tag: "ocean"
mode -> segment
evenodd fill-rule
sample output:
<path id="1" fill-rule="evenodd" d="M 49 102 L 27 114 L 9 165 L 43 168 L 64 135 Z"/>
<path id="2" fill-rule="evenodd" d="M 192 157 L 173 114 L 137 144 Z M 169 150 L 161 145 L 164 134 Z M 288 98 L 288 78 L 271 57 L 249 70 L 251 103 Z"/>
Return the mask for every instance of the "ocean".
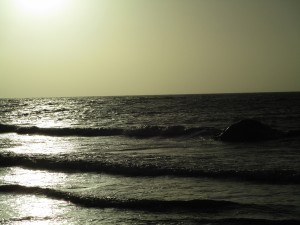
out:
<path id="1" fill-rule="evenodd" d="M 300 127 L 300 93 L 255 93 L 253 94 L 214 94 L 190 95 L 101 97 L 0 99 L 0 224 L 176 224 L 300 224 L 300 140 L 299 135 L 281 137 L 275 139 L 250 142 L 246 141 L 226 142 L 217 138 L 224 129 L 234 123 L 244 119 L 258 120 L 276 130 L 299 133 Z"/>

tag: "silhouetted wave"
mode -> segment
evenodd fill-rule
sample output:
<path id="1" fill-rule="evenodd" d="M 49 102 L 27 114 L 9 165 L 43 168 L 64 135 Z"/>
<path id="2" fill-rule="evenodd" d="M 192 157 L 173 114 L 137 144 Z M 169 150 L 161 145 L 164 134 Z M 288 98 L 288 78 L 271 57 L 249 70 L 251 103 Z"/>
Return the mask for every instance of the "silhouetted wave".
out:
<path id="1" fill-rule="evenodd" d="M 288 131 L 286 132 L 271 128 L 271 127 L 266 124 L 262 123 L 259 121 L 252 119 L 243 119 L 238 122 L 234 123 L 225 129 L 218 137 L 220 140 L 230 142 L 247 142 L 260 141 L 273 140 L 288 137 L 292 137 L 299 136 L 300 134 L 299 130 Z"/>
<path id="2" fill-rule="evenodd" d="M 117 136 L 122 135 L 130 137 L 142 138 L 155 137 L 174 137 L 192 135 L 204 136 L 211 135 L 216 135 L 220 133 L 219 129 L 209 127 L 205 127 L 187 128 L 183 126 L 169 126 L 165 127 L 161 126 L 145 126 L 128 129 L 114 128 L 42 128 L 34 126 L 29 126 L 29 127 L 13 125 L 5 124 L 0 124 L 0 133 L 9 133 L 13 132 L 19 134 L 41 135 L 58 136 Z"/>
<path id="3" fill-rule="evenodd" d="M 50 198 L 68 201 L 68 202 L 85 207 L 106 208 L 116 208 L 137 210 L 154 211 L 186 210 L 190 212 L 191 211 L 202 211 L 209 212 L 230 210 L 239 209 L 252 209 L 267 210 L 271 210 L 273 206 L 266 205 L 248 204 L 239 203 L 230 201 L 218 200 L 208 200 L 204 199 L 188 200 L 167 200 L 145 199 L 120 199 L 108 197 L 106 198 L 94 196 L 85 196 L 74 193 L 53 189 L 47 188 L 35 187 L 31 187 L 19 185 L 11 184 L 0 185 L 0 192 L 5 193 L 23 194 L 42 195 Z"/>
<path id="4" fill-rule="evenodd" d="M 43 128 L 35 126 L 20 126 L 8 124 L 0 124 L 0 133 L 16 133 L 22 135 L 26 134 L 31 135 L 63 136 L 81 136 L 85 137 L 102 136 L 124 136 L 136 138 L 166 137 L 169 138 L 173 137 L 188 136 L 195 137 L 200 136 L 207 137 L 207 136 L 219 139 L 219 135 L 221 134 L 222 130 L 212 127 L 200 127 L 188 128 L 180 125 L 176 126 L 144 126 L 131 128 L 127 129 L 117 128 L 91 128 L 87 127 L 83 128 Z M 300 130 L 289 130 L 291 131 L 281 132 L 282 136 L 280 137 L 296 137 L 300 136 Z"/>
<path id="5" fill-rule="evenodd" d="M 74 158 L 52 157 L 37 157 L 11 153 L 0 153 L 0 167 L 6 167 L 17 166 L 34 169 L 44 169 L 53 171 L 72 172 L 86 172 L 105 173 L 117 175 L 132 176 L 166 176 L 189 177 L 203 177 L 223 179 L 231 179 L 243 181 L 248 181 L 261 183 L 280 184 L 300 184 L 300 172 L 292 170 L 248 170 L 244 171 L 232 170 L 207 170 L 176 168 L 167 168 L 154 165 L 141 165 L 121 163 L 113 163 L 106 161 L 87 160 Z"/>

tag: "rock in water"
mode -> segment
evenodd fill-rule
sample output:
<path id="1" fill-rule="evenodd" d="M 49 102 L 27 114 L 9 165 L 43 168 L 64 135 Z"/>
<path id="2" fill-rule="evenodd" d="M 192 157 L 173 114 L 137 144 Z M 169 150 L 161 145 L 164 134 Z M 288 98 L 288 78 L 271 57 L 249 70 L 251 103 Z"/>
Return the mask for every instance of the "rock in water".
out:
<path id="1" fill-rule="evenodd" d="M 267 125 L 255 120 L 251 119 L 245 119 L 233 124 L 224 130 L 219 136 L 220 140 L 225 141 L 231 142 L 260 141 L 274 139 L 276 139 L 282 136 L 281 132 L 277 130 L 271 128 Z"/>

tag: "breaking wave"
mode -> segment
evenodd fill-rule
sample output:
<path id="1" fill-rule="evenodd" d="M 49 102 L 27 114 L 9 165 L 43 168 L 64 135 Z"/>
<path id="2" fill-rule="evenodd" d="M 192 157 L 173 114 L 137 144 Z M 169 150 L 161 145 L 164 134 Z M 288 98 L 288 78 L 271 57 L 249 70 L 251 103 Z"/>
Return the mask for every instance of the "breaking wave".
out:
<path id="1" fill-rule="evenodd" d="M 29 156 L 20 154 L 8 153 L 0 153 L 0 166 L 5 167 L 18 166 L 33 169 L 42 169 L 54 171 L 71 172 L 88 172 L 103 173 L 127 176 L 166 176 L 189 177 L 202 177 L 224 179 L 231 179 L 243 181 L 248 181 L 260 183 L 281 184 L 300 184 L 300 172 L 293 170 L 208 170 L 177 168 L 160 167 L 156 165 L 143 165 L 127 163 L 115 163 L 108 161 L 89 160 L 63 157 L 49 157 Z"/>
<path id="2" fill-rule="evenodd" d="M 171 126 L 148 126 L 148 125 L 137 127 L 130 128 L 126 129 L 122 128 L 92 128 L 88 127 L 78 128 L 79 127 L 72 128 L 68 127 L 54 128 L 43 128 L 35 126 L 22 126 L 7 124 L 0 124 L 0 133 L 16 133 L 22 135 L 36 135 L 59 136 L 81 136 L 85 137 L 102 136 L 123 136 L 135 138 L 167 137 L 168 138 L 185 136 L 196 137 L 200 136 L 205 137 L 210 137 L 214 138 L 219 139 L 219 135 L 223 132 L 220 129 L 212 127 L 196 127 L 188 128 L 184 126 L 179 125 Z M 300 130 L 292 130 L 285 132 L 281 132 L 282 137 L 296 137 L 300 136 Z"/>
<path id="3" fill-rule="evenodd" d="M 31 187 L 14 184 L 4 184 L 0 186 L 0 193 L 6 194 L 44 196 L 51 199 L 61 200 L 69 202 L 80 207 L 105 209 L 106 208 L 111 208 L 125 210 L 130 210 L 159 213 L 166 213 L 170 212 L 175 213 L 205 213 L 215 215 L 215 213 L 237 211 L 255 211 L 261 213 L 275 213 L 282 212 L 282 210 L 289 210 L 291 206 L 287 205 L 280 205 L 248 203 L 242 203 L 233 201 L 204 199 L 182 200 L 139 199 L 134 199 L 118 198 L 83 195 L 82 194 L 48 188 L 43 188 L 35 186 Z M 266 219 L 244 218 L 224 218 L 220 219 L 206 218 L 194 219 L 184 218 L 184 224 L 188 221 L 194 224 L 213 224 L 217 225 L 222 224 L 257 224 L 266 225 L 270 224 L 274 225 L 281 224 L 291 224 L 289 225 L 299 224 L 300 221 L 296 219 L 274 220 Z M 25 218 L 13 219 L 13 221 L 36 220 L 41 218 L 26 217 Z M 172 220 L 168 219 L 165 221 L 161 221 L 165 224 L 174 224 Z M 9 222 L 3 220 L 1 222 Z M 178 223 L 178 219 L 174 222 Z"/>
<path id="4" fill-rule="evenodd" d="M 218 135 L 221 131 L 218 129 L 209 127 L 205 127 L 187 128 L 183 126 L 169 126 L 165 127 L 161 126 L 143 126 L 130 129 L 112 128 L 42 128 L 35 126 L 31 126 L 27 127 L 7 124 L 0 124 L 0 133 L 11 133 L 37 135 L 62 136 L 84 136 L 88 137 L 97 136 L 118 136 L 122 135 L 130 137 L 142 138 L 153 137 L 174 137 L 191 135 L 194 136 L 203 136 L 212 135 L 210 136 Z"/>
<path id="5" fill-rule="evenodd" d="M 156 211 L 167 211 L 179 209 L 179 210 L 198 211 L 206 211 L 229 210 L 245 208 L 260 209 L 264 208 L 268 209 L 272 206 L 265 206 L 253 204 L 244 204 L 230 201 L 218 200 L 197 199 L 195 200 L 167 200 L 145 199 L 120 199 L 108 197 L 86 196 L 81 195 L 59 190 L 47 188 L 35 187 L 31 187 L 13 184 L 5 184 L 0 186 L 0 192 L 3 193 L 26 194 L 38 195 L 42 195 L 50 198 L 68 201 L 68 202 L 85 207 L 106 208 L 116 208 L 137 210 Z"/>

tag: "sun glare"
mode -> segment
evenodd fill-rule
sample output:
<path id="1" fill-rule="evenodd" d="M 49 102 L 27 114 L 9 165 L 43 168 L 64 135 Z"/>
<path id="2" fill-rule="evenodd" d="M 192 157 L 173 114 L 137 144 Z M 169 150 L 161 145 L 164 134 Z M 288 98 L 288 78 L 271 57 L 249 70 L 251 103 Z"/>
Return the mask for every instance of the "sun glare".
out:
<path id="1" fill-rule="evenodd" d="M 40 16 L 51 15 L 55 14 L 63 10 L 67 7 L 69 0 L 14 0 L 15 5 L 19 11 L 23 13 L 27 13 L 31 15 L 36 15 Z"/>

